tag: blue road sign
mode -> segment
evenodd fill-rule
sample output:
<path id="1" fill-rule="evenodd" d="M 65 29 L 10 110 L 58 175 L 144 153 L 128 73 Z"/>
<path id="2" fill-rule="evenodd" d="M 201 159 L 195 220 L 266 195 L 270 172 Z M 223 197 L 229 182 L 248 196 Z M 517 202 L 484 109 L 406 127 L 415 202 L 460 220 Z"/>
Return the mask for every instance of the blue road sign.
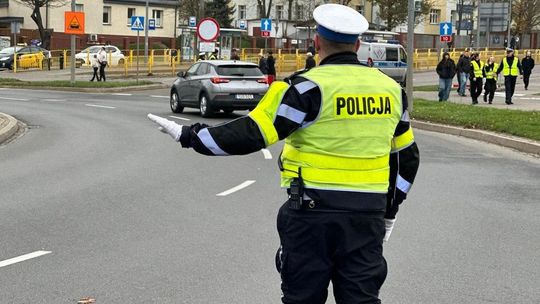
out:
<path id="1" fill-rule="evenodd" d="M 143 31 L 144 29 L 144 16 L 132 16 L 131 19 L 131 30 L 139 31 Z"/>
<path id="2" fill-rule="evenodd" d="M 156 26 L 155 19 L 148 19 L 148 29 L 151 30 L 155 30 Z"/>
<path id="3" fill-rule="evenodd" d="M 196 27 L 196 17 L 194 16 L 190 16 L 189 19 L 189 27 Z"/>
<path id="4" fill-rule="evenodd" d="M 440 35 L 443 36 L 448 36 L 452 35 L 452 23 L 450 22 L 441 22 L 440 25 Z"/>
<path id="5" fill-rule="evenodd" d="M 239 28 L 245 30 L 247 28 L 247 24 L 245 20 L 240 20 L 239 23 Z"/>
<path id="6" fill-rule="evenodd" d="M 262 18 L 264 19 L 261 19 L 261 31 L 271 31 L 272 27 L 272 23 L 271 19 L 266 18 Z"/>

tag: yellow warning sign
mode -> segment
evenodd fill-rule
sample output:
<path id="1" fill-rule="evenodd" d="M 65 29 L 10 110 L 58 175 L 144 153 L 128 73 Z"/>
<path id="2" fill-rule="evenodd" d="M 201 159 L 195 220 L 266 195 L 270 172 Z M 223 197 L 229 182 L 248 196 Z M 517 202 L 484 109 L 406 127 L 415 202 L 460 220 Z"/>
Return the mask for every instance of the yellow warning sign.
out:
<path id="1" fill-rule="evenodd" d="M 66 11 L 65 14 L 65 33 L 70 34 L 83 34 L 85 33 L 84 28 L 84 23 L 85 17 L 83 12 L 74 12 Z"/>

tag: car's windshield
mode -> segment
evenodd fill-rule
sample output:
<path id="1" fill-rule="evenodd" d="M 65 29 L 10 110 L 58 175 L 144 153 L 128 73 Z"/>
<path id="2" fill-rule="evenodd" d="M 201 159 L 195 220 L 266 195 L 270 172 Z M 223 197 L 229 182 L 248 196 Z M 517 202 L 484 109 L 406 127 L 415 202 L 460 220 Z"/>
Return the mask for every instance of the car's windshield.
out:
<path id="1" fill-rule="evenodd" d="M 219 75 L 226 76 L 261 76 L 263 75 L 259 68 L 257 66 L 249 65 L 221 65 L 217 67 L 217 72 Z"/>
<path id="2" fill-rule="evenodd" d="M 83 50 L 82 52 L 87 53 L 85 52 L 92 53 L 98 53 L 101 48 L 101 46 L 93 46 L 89 47 Z"/>
<path id="3" fill-rule="evenodd" d="M 1 55 L 12 55 L 14 52 L 15 48 L 13 47 L 9 47 L 2 49 L 0 52 Z M 18 47 L 17 46 L 17 51 L 18 51 L 22 48 Z"/>

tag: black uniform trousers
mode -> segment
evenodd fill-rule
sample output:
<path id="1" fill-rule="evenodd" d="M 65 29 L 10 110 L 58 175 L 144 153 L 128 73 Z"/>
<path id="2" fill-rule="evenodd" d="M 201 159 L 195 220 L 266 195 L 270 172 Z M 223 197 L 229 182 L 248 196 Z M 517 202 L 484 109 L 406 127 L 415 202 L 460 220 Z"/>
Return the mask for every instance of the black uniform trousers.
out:
<path id="1" fill-rule="evenodd" d="M 477 80 L 472 80 L 471 78 L 470 84 L 470 88 L 472 101 L 473 103 L 477 103 L 478 101 L 478 97 L 482 94 L 482 90 L 483 78 L 474 78 Z"/>
<path id="2" fill-rule="evenodd" d="M 523 76 L 524 85 L 525 89 L 527 89 L 529 85 L 529 81 L 531 73 L 524 73 Z"/>
<path id="3" fill-rule="evenodd" d="M 387 275 L 387 266 L 383 254 L 383 238 L 385 234 L 384 212 L 376 212 L 372 213 L 309 209 L 293 210 L 286 203 L 280 208 L 277 220 L 277 227 L 281 241 L 281 245 L 276 255 L 276 266 L 281 275 L 282 302 L 288 304 L 321 304 L 326 302 L 329 282 L 332 280 L 336 304 L 381 303 L 378 297 L 379 291 Z"/>
<path id="4" fill-rule="evenodd" d="M 491 104 L 494 98 L 494 94 L 496 90 L 497 85 L 496 83 L 497 81 L 496 80 L 492 78 L 493 79 L 486 79 L 485 85 L 484 87 L 485 91 L 484 96 L 484 100 L 485 102 L 487 98 Z"/>
<path id="5" fill-rule="evenodd" d="M 505 101 L 507 104 L 512 102 L 512 98 L 514 94 L 515 87 L 517 78 L 517 76 L 505 76 Z"/>
<path id="6" fill-rule="evenodd" d="M 99 72 L 99 79 L 103 80 L 101 81 L 106 81 L 105 69 L 107 65 L 107 63 L 100 63 Z"/>

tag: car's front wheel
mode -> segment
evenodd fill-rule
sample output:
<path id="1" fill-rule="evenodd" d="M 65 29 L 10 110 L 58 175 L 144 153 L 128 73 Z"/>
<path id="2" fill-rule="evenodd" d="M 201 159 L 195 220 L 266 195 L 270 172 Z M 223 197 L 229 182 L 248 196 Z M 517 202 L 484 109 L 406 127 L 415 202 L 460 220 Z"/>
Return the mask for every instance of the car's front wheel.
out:
<path id="1" fill-rule="evenodd" d="M 213 111 L 207 96 L 205 93 L 201 93 L 199 100 L 199 106 L 202 118 L 203 117 L 208 117 L 212 116 L 213 112 Z"/>
<path id="2" fill-rule="evenodd" d="M 182 113 L 185 107 L 181 106 L 181 102 L 179 98 L 178 94 L 176 90 L 175 90 L 171 92 L 170 99 L 170 107 L 173 113 Z"/>

